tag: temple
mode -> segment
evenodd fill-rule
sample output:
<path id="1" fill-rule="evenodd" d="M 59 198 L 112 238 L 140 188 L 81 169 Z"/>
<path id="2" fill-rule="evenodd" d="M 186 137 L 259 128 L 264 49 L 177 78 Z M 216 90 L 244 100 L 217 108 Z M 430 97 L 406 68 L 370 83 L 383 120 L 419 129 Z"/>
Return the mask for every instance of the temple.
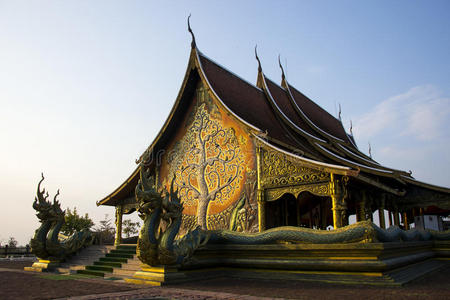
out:
<path id="1" fill-rule="evenodd" d="M 287 81 L 281 66 L 281 80 L 279 84 L 265 75 L 258 57 L 258 74 L 256 84 L 251 84 L 220 65 L 200 52 L 193 37 L 191 52 L 185 76 L 176 101 L 165 123 L 153 142 L 144 153 L 150 159 L 146 164 L 159 191 L 169 190 L 172 178 L 183 205 L 181 235 L 198 226 L 204 229 L 224 229 L 243 232 L 258 232 L 281 226 L 294 226 L 320 229 L 339 228 L 349 224 L 349 216 L 356 215 L 356 221 L 372 220 L 374 212 L 378 210 L 381 229 L 395 224 L 408 230 L 413 222 L 424 227 L 423 216 L 448 216 L 450 209 L 450 189 L 421 182 L 414 179 L 410 172 L 385 167 L 359 150 L 352 134 L 346 132 L 340 120 L 332 116 Z M 135 188 L 140 178 L 139 166 L 116 190 L 96 204 L 116 207 L 117 232 L 116 245 L 121 243 L 121 216 L 136 210 Z"/>

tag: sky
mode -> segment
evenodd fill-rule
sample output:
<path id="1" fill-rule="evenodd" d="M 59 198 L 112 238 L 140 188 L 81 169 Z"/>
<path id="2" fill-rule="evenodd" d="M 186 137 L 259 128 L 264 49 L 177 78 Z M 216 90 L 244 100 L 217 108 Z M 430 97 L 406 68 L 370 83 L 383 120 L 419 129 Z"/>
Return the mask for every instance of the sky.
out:
<path id="1" fill-rule="evenodd" d="M 153 140 L 166 119 L 179 91 L 189 58 L 191 37 L 187 31 L 187 15 L 192 14 L 191 21 L 198 47 L 203 53 L 248 81 L 256 83 L 257 65 L 253 51 L 257 43 L 264 73 L 278 83 L 282 76 L 277 61 L 279 53 L 290 83 L 336 117 L 341 105 L 343 125 L 349 130 L 351 120 L 356 141 L 360 149 L 367 154 L 370 142 L 372 157 L 384 165 L 412 172 L 415 179 L 443 186 L 450 187 L 450 90 L 450 1 L 139 1 L 0 1 L 0 189 L 2 195 L 0 215 L 0 243 L 13 236 L 23 245 L 27 244 L 39 224 L 32 206 L 42 171 L 46 178 L 43 184 L 52 198 L 59 187 L 61 207 L 76 207 L 80 213 L 88 213 L 96 223 L 106 217 L 113 218 L 115 209 L 108 207 L 97 207 L 95 203 L 117 188 L 136 167 L 135 161 Z"/>

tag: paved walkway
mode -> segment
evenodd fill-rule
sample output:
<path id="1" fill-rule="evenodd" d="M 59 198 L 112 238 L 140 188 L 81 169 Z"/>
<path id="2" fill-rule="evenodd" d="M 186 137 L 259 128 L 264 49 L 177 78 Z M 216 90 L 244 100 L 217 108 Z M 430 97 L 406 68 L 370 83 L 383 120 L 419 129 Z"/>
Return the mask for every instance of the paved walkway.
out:
<path id="1" fill-rule="evenodd" d="M 23 271 L 24 262 L 11 264 L 0 263 L 0 299 L 133 299 L 137 300 L 144 299 L 315 299 L 434 299 L 450 299 L 450 268 L 441 270 L 402 287 L 365 286 L 345 285 L 292 281 L 270 280 L 257 280 L 230 278 L 218 278 L 184 283 L 162 287 L 151 287 L 106 280 L 99 278 L 77 278 L 70 276 L 61 276 Z"/>
<path id="2" fill-rule="evenodd" d="M 270 298 L 258 296 L 242 295 L 229 293 L 205 291 L 163 287 L 153 287 L 123 292 L 101 294 L 63 298 L 59 298 L 60 300 L 65 299 L 87 300 L 96 299 L 102 300 L 119 299 L 184 299 L 193 300 L 216 299 L 238 299 L 255 300 L 284 299 L 286 298 Z"/>

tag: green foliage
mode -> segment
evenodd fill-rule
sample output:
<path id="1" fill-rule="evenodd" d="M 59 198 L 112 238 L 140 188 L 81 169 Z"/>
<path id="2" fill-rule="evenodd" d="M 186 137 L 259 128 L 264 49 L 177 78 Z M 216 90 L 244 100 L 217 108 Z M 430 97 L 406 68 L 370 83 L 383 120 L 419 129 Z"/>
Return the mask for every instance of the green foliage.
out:
<path id="1" fill-rule="evenodd" d="M 69 208 L 66 209 L 65 220 L 65 224 L 61 227 L 61 232 L 66 235 L 70 235 L 74 233 L 76 231 L 80 231 L 84 229 L 90 229 L 94 224 L 94 222 L 90 218 L 87 213 L 83 216 L 79 215 L 78 214 L 76 207 L 75 206 L 72 212 Z"/>
<path id="2" fill-rule="evenodd" d="M 99 233 L 102 243 L 110 243 L 114 241 L 115 229 L 115 228 L 112 224 L 112 220 L 108 218 L 108 214 L 105 214 L 105 216 L 104 220 L 98 222 L 101 224 L 95 230 Z"/>
<path id="3" fill-rule="evenodd" d="M 8 241 L 8 247 L 11 248 L 16 248 L 18 243 L 16 239 L 14 237 L 10 237 Z"/>
<path id="4" fill-rule="evenodd" d="M 122 224 L 123 228 L 122 230 L 123 232 L 126 236 L 128 238 L 134 234 L 138 233 L 140 225 L 140 223 L 138 222 L 133 222 L 129 219 L 125 219 Z"/>

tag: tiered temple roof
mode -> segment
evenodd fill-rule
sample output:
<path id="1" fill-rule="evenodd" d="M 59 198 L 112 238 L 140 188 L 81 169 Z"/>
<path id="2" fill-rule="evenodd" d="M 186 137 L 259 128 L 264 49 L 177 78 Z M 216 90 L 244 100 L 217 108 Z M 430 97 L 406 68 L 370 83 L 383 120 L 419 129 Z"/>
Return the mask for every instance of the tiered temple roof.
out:
<path id="1" fill-rule="evenodd" d="M 155 153 L 166 146 L 178 126 L 189 105 L 197 83 L 200 79 L 216 100 L 241 122 L 250 128 L 256 139 L 272 148 L 292 156 L 314 167 L 327 170 L 337 174 L 348 175 L 361 182 L 397 196 L 409 196 L 410 201 L 422 201 L 420 197 L 427 196 L 433 198 L 434 203 L 441 200 L 448 204 L 450 197 L 450 189 L 419 182 L 412 177 L 411 173 L 383 166 L 358 149 L 351 134 L 346 133 L 341 121 L 330 114 L 286 81 L 283 69 L 280 85 L 265 76 L 258 59 L 258 76 L 256 85 L 251 84 L 212 60 L 199 51 L 194 42 L 184 80 L 178 96 L 167 120 L 155 139 L 147 150 Z M 105 198 L 97 202 L 98 205 L 117 205 L 134 197 L 134 189 L 138 181 L 139 173 L 137 168 L 123 184 Z"/>

